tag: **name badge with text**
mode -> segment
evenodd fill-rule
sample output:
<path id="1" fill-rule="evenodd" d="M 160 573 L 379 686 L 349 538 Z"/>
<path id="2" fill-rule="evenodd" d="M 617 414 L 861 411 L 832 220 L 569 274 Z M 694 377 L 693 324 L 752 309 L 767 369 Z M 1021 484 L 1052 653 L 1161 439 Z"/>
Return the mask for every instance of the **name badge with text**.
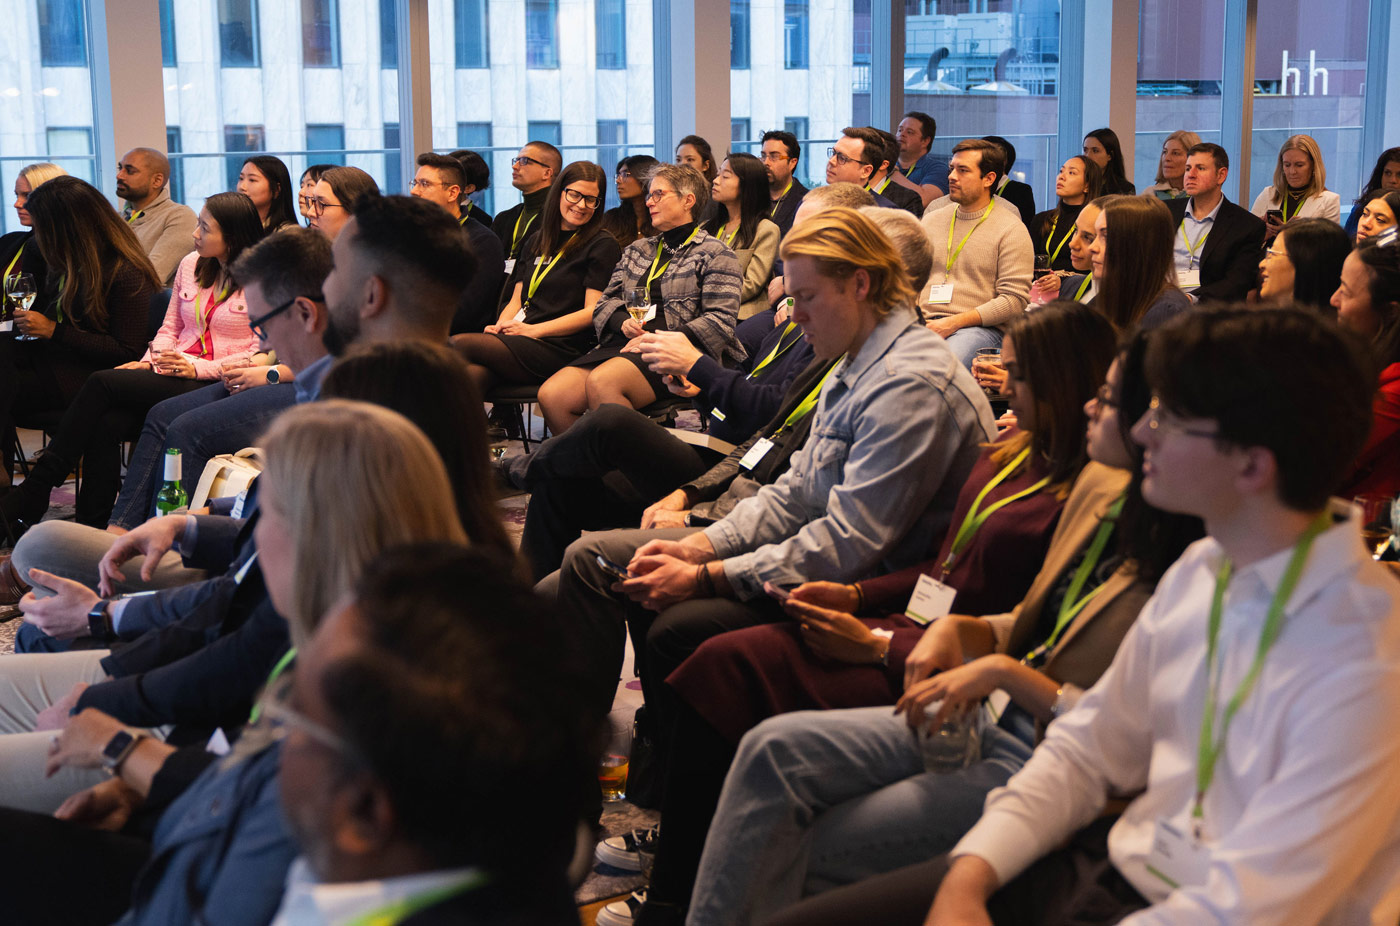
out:
<path id="1" fill-rule="evenodd" d="M 906 616 L 921 626 L 926 625 L 935 619 L 949 615 L 956 593 L 955 589 L 927 575 L 921 575 L 905 611 Z"/>
<path id="2" fill-rule="evenodd" d="M 1155 823 L 1152 847 L 1146 862 L 1147 871 L 1172 889 L 1202 885 L 1206 882 L 1210 865 L 1209 853 L 1174 825 L 1160 819 Z"/>
<path id="3" fill-rule="evenodd" d="M 1179 287 L 1184 290 L 1198 289 L 1201 284 L 1201 276 L 1199 267 L 1188 270 L 1179 270 L 1177 273 L 1177 282 Z"/>
<path id="4" fill-rule="evenodd" d="M 950 304 L 953 298 L 954 286 L 952 282 L 930 284 L 927 302 L 930 304 Z"/>
<path id="5" fill-rule="evenodd" d="M 512 273 L 516 263 L 516 259 L 508 259 L 504 261 L 504 272 L 508 275 Z"/>
<path id="6" fill-rule="evenodd" d="M 766 438 L 759 438 L 749 449 L 741 459 L 740 466 L 747 470 L 752 470 L 774 446 L 773 442 Z"/>

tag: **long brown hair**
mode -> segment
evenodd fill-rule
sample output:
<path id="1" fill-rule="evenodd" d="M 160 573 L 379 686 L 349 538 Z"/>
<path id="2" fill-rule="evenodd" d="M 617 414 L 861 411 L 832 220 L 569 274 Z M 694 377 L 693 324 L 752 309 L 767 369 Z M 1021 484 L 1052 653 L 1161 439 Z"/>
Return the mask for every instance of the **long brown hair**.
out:
<path id="1" fill-rule="evenodd" d="M 1107 203 L 1102 210 L 1109 236 L 1105 246 L 1104 273 L 1094 305 L 1124 334 L 1130 333 L 1153 303 L 1168 289 L 1176 287 L 1168 275 L 1172 267 L 1175 230 L 1169 209 L 1158 198 L 1125 196 Z"/>
<path id="2" fill-rule="evenodd" d="M 542 208 L 542 221 L 536 244 L 535 256 L 551 256 L 560 251 L 559 241 L 565 233 L 562 228 L 562 217 L 560 205 L 564 189 L 574 182 L 593 182 L 598 188 L 598 203 L 588 221 L 576 230 L 572 238 L 564 244 L 563 250 L 569 250 L 590 240 L 603 226 L 604 208 L 608 183 L 606 174 L 602 167 L 590 161 L 575 161 L 566 166 L 556 177 L 549 190 Z"/>
<path id="3" fill-rule="evenodd" d="M 125 266 L 132 266 L 158 290 L 164 285 L 134 233 L 96 188 L 76 177 L 60 176 L 47 181 L 30 195 L 27 206 L 34 224 L 35 239 L 49 266 L 51 276 L 61 276 L 65 281 L 64 305 L 72 318 L 84 320 L 98 330 L 105 330 L 107 323 L 107 295 L 118 272 Z"/>
<path id="4" fill-rule="evenodd" d="M 231 289 L 236 285 L 229 270 L 244 250 L 260 241 L 266 230 L 250 198 L 239 192 L 225 192 L 212 195 L 205 200 L 205 208 L 218 226 L 225 245 L 226 253 L 224 259 L 199 257 L 195 264 L 196 283 L 201 288 L 213 287 L 223 276 Z"/>

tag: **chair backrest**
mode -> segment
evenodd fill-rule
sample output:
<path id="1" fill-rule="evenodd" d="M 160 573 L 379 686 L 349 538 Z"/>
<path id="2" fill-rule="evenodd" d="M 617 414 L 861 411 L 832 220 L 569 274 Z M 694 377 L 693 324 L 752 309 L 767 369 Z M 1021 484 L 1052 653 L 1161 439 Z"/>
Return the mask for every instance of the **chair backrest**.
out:
<path id="1" fill-rule="evenodd" d="M 168 288 L 153 294 L 149 303 L 148 316 L 147 341 L 154 339 L 164 321 L 165 315 L 168 308 L 172 294 L 172 290 Z"/>

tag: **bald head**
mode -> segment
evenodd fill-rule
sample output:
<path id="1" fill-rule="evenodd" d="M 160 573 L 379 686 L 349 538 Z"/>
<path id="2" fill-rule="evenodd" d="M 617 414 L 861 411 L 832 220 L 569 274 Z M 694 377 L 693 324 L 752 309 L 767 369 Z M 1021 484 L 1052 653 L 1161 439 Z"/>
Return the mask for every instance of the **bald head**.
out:
<path id="1" fill-rule="evenodd" d="M 170 161 L 162 151 L 146 147 L 138 147 L 127 152 L 118 163 L 116 191 L 119 197 L 129 202 L 137 209 L 144 208 L 158 198 L 165 186 L 170 173 Z"/>

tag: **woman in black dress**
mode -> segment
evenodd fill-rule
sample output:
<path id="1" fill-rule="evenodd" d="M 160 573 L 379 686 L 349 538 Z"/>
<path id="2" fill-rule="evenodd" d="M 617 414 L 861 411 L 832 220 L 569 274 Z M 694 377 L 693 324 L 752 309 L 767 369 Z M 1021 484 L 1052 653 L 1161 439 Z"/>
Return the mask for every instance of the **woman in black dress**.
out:
<path id="1" fill-rule="evenodd" d="M 498 384 L 537 385 L 597 344 L 592 322 L 593 312 L 621 256 L 621 246 L 602 228 L 602 207 L 607 178 L 601 166 L 582 160 L 568 165 L 553 183 L 542 211 L 542 227 L 531 235 L 506 285 L 513 294 L 496 323 L 485 327 L 484 332 L 453 335 L 452 342 L 469 363 L 472 376 L 483 393 Z"/>
<path id="2" fill-rule="evenodd" d="M 1084 155 L 1075 155 L 1066 160 L 1057 177 L 1055 187 L 1058 203 L 1057 208 L 1038 213 L 1029 227 L 1034 248 L 1036 278 L 1049 271 L 1055 271 L 1068 275 L 1074 271 L 1069 245 L 1077 230 L 1077 221 L 1084 204 L 1098 197 L 1103 175 L 1097 164 Z"/>

